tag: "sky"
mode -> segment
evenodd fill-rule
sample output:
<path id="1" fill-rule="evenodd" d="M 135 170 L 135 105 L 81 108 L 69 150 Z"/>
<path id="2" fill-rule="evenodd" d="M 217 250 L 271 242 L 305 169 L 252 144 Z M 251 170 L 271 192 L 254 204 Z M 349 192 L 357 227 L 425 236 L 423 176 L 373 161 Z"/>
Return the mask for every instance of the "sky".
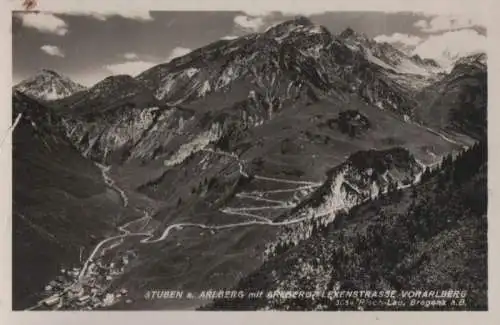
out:
<path id="1" fill-rule="evenodd" d="M 445 65 L 450 63 L 450 57 L 486 50 L 486 27 L 480 16 L 468 16 L 464 14 L 434 14 L 410 12 L 324 12 L 318 11 L 301 13 L 230 11 L 154 11 L 108 12 L 104 13 L 68 11 L 64 13 L 44 12 L 12 12 L 13 82 L 16 83 L 35 74 L 42 69 L 52 69 L 86 86 L 90 86 L 110 75 L 119 74 L 129 74 L 133 76 L 155 65 L 163 63 L 222 38 L 232 38 L 250 33 L 263 31 L 268 27 L 302 13 L 314 22 L 324 26 L 333 33 L 339 33 L 348 27 L 380 42 L 388 42 L 410 54 L 418 54 L 425 58 L 432 58 Z"/>

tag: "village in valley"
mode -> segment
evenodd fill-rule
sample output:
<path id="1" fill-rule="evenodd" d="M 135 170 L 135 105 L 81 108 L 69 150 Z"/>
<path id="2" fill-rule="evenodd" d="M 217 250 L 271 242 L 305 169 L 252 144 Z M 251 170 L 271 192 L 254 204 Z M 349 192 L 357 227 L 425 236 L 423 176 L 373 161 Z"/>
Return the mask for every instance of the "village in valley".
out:
<path id="1" fill-rule="evenodd" d="M 117 261 L 110 262 L 106 262 L 101 258 L 89 262 L 86 274 L 81 275 L 82 267 L 62 268 L 60 275 L 46 285 L 44 291 L 48 297 L 44 299 L 41 308 L 53 310 L 63 309 L 68 310 L 90 310 L 108 307 L 117 303 L 123 300 L 127 303 L 132 303 L 131 299 L 127 297 L 128 290 L 124 288 L 115 288 L 112 284 L 115 279 L 124 273 L 125 268 L 133 256 L 133 253 L 127 252 L 118 256 Z"/>

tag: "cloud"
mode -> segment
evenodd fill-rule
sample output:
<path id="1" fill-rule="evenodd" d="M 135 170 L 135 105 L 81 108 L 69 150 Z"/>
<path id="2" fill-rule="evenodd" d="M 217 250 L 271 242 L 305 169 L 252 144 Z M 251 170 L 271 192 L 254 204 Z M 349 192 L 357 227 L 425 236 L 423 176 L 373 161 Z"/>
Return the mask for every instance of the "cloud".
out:
<path id="1" fill-rule="evenodd" d="M 269 10 L 266 10 L 257 6 L 255 9 L 252 9 L 244 10 L 245 15 L 254 17 L 258 17 L 267 16 L 273 14 L 273 11 Z"/>
<path id="2" fill-rule="evenodd" d="M 71 79 L 85 86 L 90 87 L 101 81 L 105 78 L 113 74 L 109 70 L 104 67 L 100 66 L 95 68 L 82 71 L 70 75 Z"/>
<path id="3" fill-rule="evenodd" d="M 101 13 L 104 17 L 115 16 L 119 16 L 124 18 L 142 21 L 149 21 L 153 20 L 153 18 L 150 13 L 149 11 L 122 11 L 124 12 L 117 11 L 119 12 Z"/>
<path id="4" fill-rule="evenodd" d="M 427 21 L 428 20 L 423 19 L 421 20 L 420 20 L 414 23 L 414 27 L 416 27 L 420 29 L 424 29 L 428 28 L 429 24 Z"/>
<path id="5" fill-rule="evenodd" d="M 432 33 L 453 30 L 468 28 L 476 26 L 484 26 L 483 22 L 476 17 L 461 15 L 438 15 L 430 17 L 430 20 L 424 19 L 415 22 L 414 27 L 419 28 L 422 32 Z"/>
<path id="6" fill-rule="evenodd" d="M 138 54 L 130 52 L 124 54 L 123 57 L 128 61 L 111 64 L 104 66 L 105 69 L 115 75 L 121 74 L 125 74 L 135 76 L 156 65 L 161 64 L 160 60 L 156 61 L 157 60 L 150 61 L 138 60 Z M 172 50 L 170 54 L 166 60 L 168 62 L 175 58 L 182 56 L 191 52 L 192 50 L 188 48 L 182 47 L 177 47 Z"/>
<path id="7" fill-rule="evenodd" d="M 133 60 L 138 59 L 138 55 L 136 53 L 128 52 L 130 53 L 126 53 L 122 56 L 126 59 L 129 60 Z"/>
<path id="8" fill-rule="evenodd" d="M 234 17 L 234 22 L 238 27 L 255 32 L 259 31 L 259 30 L 264 24 L 264 19 L 261 17 L 254 17 L 242 15 L 241 15 Z"/>
<path id="9" fill-rule="evenodd" d="M 168 62 L 176 58 L 187 54 L 191 52 L 192 50 L 188 48 L 182 47 L 177 47 L 173 49 L 167 59 L 167 63 Z"/>
<path id="10" fill-rule="evenodd" d="M 295 16 L 299 15 L 304 16 L 309 16 L 319 14 L 323 14 L 327 11 L 324 5 L 317 7 L 311 6 L 309 2 L 308 4 L 304 3 L 304 7 L 294 5 L 293 7 L 291 6 L 292 9 L 268 10 L 263 9 L 258 6 L 253 6 L 256 8 L 247 9 L 243 11 L 246 15 L 255 17 L 259 17 L 270 16 L 276 14 L 280 14 L 286 16 Z"/>
<path id="11" fill-rule="evenodd" d="M 228 35 L 220 38 L 223 40 L 233 40 L 239 37 L 237 36 L 232 35 Z"/>
<path id="12" fill-rule="evenodd" d="M 160 1 L 156 0 L 126 1 L 126 7 L 123 0 L 88 0 L 84 1 L 43 1 L 43 8 L 47 11 L 65 12 L 75 10 L 96 11 L 96 7 L 100 11 L 121 11 L 125 13 L 132 11 L 144 11 L 144 8 L 154 8 L 154 10 L 179 11 L 186 10 L 213 11 L 223 10 L 228 11 L 243 11 L 252 16 L 280 10 L 286 13 L 291 12 L 304 15 L 319 13 L 326 11 L 375 11 L 390 12 L 417 11 L 432 14 L 469 13 L 474 12 L 478 14 L 487 13 L 491 8 L 483 0 L 469 1 L 445 0 L 435 1 L 428 0 L 414 1 L 389 0 L 377 1 L 347 1 L 343 0 L 313 1 L 282 0 L 276 1 L 263 0 L 245 1 L 212 0 L 208 1 Z"/>
<path id="13" fill-rule="evenodd" d="M 458 58 L 469 54 L 481 51 L 486 51 L 487 47 L 486 37 L 480 34 L 476 31 L 472 29 L 463 29 L 461 30 L 448 32 L 438 35 L 430 35 L 425 41 L 421 43 L 415 48 L 414 53 L 426 58 L 432 58 L 445 67 L 449 67 Z"/>
<path id="14" fill-rule="evenodd" d="M 23 26 L 25 27 L 37 29 L 41 32 L 55 34 L 61 36 L 65 35 L 68 31 L 68 27 L 65 21 L 49 13 L 17 13 L 16 17 L 20 18 Z"/>
<path id="15" fill-rule="evenodd" d="M 110 17 L 120 17 L 133 20 L 144 21 L 149 21 L 154 20 L 149 11 L 139 10 L 128 10 L 120 11 L 122 10 L 104 11 L 95 11 L 91 10 L 87 11 L 81 10 L 83 11 L 75 10 L 77 11 L 71 11 L 64 13 L 68 15 L 83 16 L 90 16 L 96 19 L 103 21 Z"/>
<path id="16" fill-rule="evenodd" d="M 106 65 L 105 68 L 113 74 L 116 75 L 124 74 L 128 75 L 135 76 L 148 69 L 158 64 L 158 63 L 154 62 L 142 61 L 128 61 L 124 62 Z"/>
<path id="17" fill-rule="evenodd" d="M 422 42 L 422 40 L 420 37 L 413 35 L 404 34 L 398 33 L 394 33 L 391 35 L 380 35 L 375 37 L 374 40 L 378 42 L 386 42 L 391 44 L 398 43 L 408 46 L 415 46 Z"/>
<path id="18" fill-rule="evenodd" d="M 59 47 L 52 45 L 42 45 L 40 49 L 49 55 L 54 56 L 64 57 L 65 56 L 61 49 Z"/>

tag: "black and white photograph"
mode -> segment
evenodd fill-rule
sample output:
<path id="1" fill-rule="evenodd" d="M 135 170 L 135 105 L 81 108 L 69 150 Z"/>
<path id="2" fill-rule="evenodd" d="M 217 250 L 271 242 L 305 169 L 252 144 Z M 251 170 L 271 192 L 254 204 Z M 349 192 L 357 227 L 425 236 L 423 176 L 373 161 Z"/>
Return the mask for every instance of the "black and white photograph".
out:
<path id="1" fill-rule="evenodd" d="M 488 259 L 487 28 L 482 16 L 412 11 L 295 11 L 290 8 L 270 11 L 189 11 L 165 10 L 85 12 L 40 10 L 36 7 L 12 12 L 12 123 L 12 310 L 17 311 L 444 311 L 488 311 Z"/>

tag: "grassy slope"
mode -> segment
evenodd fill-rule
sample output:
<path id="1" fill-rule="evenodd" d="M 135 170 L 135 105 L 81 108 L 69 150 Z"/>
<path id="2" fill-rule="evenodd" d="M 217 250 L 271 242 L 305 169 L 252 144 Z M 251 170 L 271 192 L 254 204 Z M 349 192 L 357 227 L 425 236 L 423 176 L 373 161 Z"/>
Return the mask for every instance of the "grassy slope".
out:
<path id="1" fill-rule="evenodd" d="M 284 170 L 298 171 L 306 179 L 322 179 L 328 169 L 341 163 L 351 154 L 361 150 L 376 149 L 380 150 L 398 146 L 406 147 L 419 159 L 425 162 L 432 162 L 436 159 L 427 152 L 431 152 L 438 156 L 459 148 L 457 145 L 450 143 L 420 127 L 406 123 L 394 114 L 388 111 L 383 111 L 365 104 L 354 99 L 348 104 L 333 102 L 324 99 L 308 106 L 299 106 L 287 108 L 272 120 L 259 127 L 253 129 L 234 147 L 248 150 L 241 156 L 245 159 L 251 160 L 261 156 L 264 161 L 264 173 L 271 171 L 276 177 Z M 338 127 L 328 121 L 338 118 L 339 113 L 347 110 L 356 110 L 368 118 L 371 126 L 368 130 L 352 137 L 341 132 Z"/>
<path id="2" fill-rule="evenodd" d="M 351 154 L 357 151 L 372 149 L 381 150 L 399 146 L 406 147 L 419 159 L 426 163 L 436 162 L 435 156 L 441 156 L 451 151 L 460 149 L 460 145 L 451 143 L 421 127 L 403 121 L 393 113 L 368 106 L 354 98 L 348 103 L 322 99 L 310 105 L 299 104 L 285 106 L 275 113 L 273 118 L 261 125 L 246 130 L 238 124 L 240 113 L 239 108 L 233 107 L 235 103 L 232 96 L 225 99 L 212 95 L 207 105 L 197 103 L 190 106 L 195 112 L 195 122 L 210 112 L 210 119 L 207 125 L 219 120 L 233 121 L 234 130 L 227 143 L 215 145 L 225 151 L 237 153 L 255 173 L 272 177 L 287 177 L 311 181 L 319 181 L 324 178 L 327 170 L 342 163 Z M 150 184 L 154 184 L 162 195 L 152 195 L 156 199 L 167 199 L 178 191 L 188 192 L 190 189 L 182 190 L 188 184 L 190 188 L 201 182 L 208 172 L 199 170 L 193 162 L 187 161 L 182 165 L 171 168 L 163 166 L 163 160 L 159 159 L 145 163 L 140 166 L 133 165 L 129 168 L 126 164 L 118 169 L 121 179 L 147 193 Z M 356 110 L 368 118 L 371 125 L 368 130 L 352 137 L 342 132 L 331 120 L 337 119 L 340 113 L 348 110 Z M 198 134 L 202 131 L 200 123 L 189 123 L 183 133 Z M 205 154 L 201 153 L 194 156 L 196 161 L 200 162 Z M 179 135 L 179 141 L 186 141 L 185 136 Z M 469 145 L 472 141 L 466 138 L 463 143 Z M 178 149 L 171 145 L 176 142 L 175 138 L 170 143 L 171 148 Z M 225 164 L 235 164 L 229 159 Z"/>

